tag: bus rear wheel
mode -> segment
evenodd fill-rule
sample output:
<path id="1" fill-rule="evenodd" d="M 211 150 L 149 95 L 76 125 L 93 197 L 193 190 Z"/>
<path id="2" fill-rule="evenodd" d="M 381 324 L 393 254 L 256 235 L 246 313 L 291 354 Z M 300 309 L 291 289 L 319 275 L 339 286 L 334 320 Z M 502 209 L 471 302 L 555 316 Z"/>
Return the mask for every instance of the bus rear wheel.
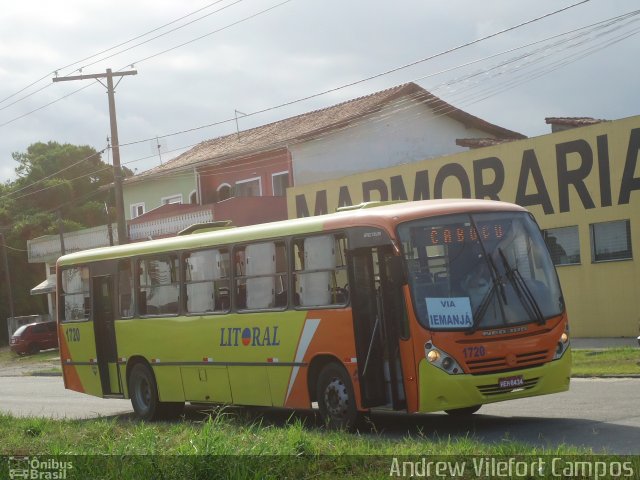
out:
<path id="1" fill-rule="evenodd" d="M 158 392 L 154 374 L 148 366 L 142 363 L 137 363 L 132 369 L 129 378 L 129 393 L 134 411 L 139 418 L 146 421 L 175 418 L 180 415 L 184 407 L 184 402 L 160 402 L 158 396 Z"/>
<path id="2" fill-rule="evenodd" d="M 446 413 L 452 416 L 458 417 L 462 417 L 469 416 L 473 414 L 478 411 L 481 407 L 481 405 L 476 405 L 468 407 L 446 410 L 445 411 Z"/>
<path id="3" fill-rule="evenodd" d="M 327 427 L 334 429 L 352 430 L 356 425 L 359 415 L 356 407 L 353 387 L 348 374 L 342 366 L 334 363 L 331 363 L 323 368 L 318 377 L 316 396 L 321 416 Z"/>

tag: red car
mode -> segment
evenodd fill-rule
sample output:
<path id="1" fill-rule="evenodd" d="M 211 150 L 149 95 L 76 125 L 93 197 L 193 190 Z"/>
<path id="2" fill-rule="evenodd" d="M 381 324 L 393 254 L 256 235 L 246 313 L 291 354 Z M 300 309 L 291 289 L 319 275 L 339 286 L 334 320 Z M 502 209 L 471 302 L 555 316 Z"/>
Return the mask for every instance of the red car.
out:
<path id="1" fill-rule="evenodd" d="M 10 346 L 11 350 L 20 355 L 28 353 L 33 355 L 39 351 L 58 347 L 57 326 L 53 320 L 48 322 L 41 322 L 24 325 L 18 328 L 11 337 L 10 342 Z"/>

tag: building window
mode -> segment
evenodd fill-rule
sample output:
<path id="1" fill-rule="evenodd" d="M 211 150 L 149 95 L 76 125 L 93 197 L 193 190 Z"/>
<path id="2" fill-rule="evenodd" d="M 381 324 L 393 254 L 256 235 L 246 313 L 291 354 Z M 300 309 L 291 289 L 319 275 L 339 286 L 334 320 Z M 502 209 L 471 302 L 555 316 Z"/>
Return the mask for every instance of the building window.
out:
<path id="1" fill-rule="evenodd" d="M 555 265 L 562 265 L 577 264 L 581 263 L 580 254 L 579 234 L 577 226 L 569 226 L 544 230 L 543 233 L 546 244 L 554 264 Z"/>
<path id="2" fill-rule="evenodd" d="M 217 201 L 222 201 L 232 197 L 232 190 L 230 185 L 225 183 L 225 184 L 220 185 L 217 190 Z"/>
<path id="3" fill-rule="evenodd" d="M 133 219 L 144 214 L 145 212 L 145 205 L 143 201 L 142 203 L 138 203 L 132 204 L 130 206 L 131 219 Z"/>
<path id="4" fill-rule="evenodd" d="M 286 188 L 290 186 L 289 183 L 289 173 L 285 171 L 286 172 L 280 172 L 272 175 L 272 180 L 273 196 L 286 196 Z"/>
<path id="5" fill-rule="evenodd" d="M 590 225 L 590 229 L 592 244 L 592 259 L 594 262 L 605 261 L 631 259 L 632 257 L 631 237 L 630 220 L 619 220 L 621 221 L 603 222 Z"/>
<path id="6" fill-rule="evenodd" d="M 262 196 L 261 179 L 259 177 L 249 179 L 236 182 L 234 192 L 236 197 L 253 197 Z"/>
<path id="7" fill-rule="evenodd" d="M 195 191 L 192 191 L 189 198 L 190 204 L 198 204 L 198 198 L 197 191 L 193 190 Z"/>
<path id="8" fill-rule="evenodd" d="M 166 197 L 162 197 L 161 199 L 161 203 L 162 205 L 171 204 L 182 204 L 183 202 L 182 194 L 176 194 Z"/>

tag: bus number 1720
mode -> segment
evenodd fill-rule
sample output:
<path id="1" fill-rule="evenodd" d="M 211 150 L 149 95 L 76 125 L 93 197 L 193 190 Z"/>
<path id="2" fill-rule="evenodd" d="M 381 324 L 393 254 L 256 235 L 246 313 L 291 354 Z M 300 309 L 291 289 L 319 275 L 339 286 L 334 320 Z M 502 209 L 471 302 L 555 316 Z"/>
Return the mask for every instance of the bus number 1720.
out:
<path id="1" fill-rule="evenodd" d="M 80 340 L 80 330 L 77 328 L 70 328 L 66 329 L 66 334 L 67 342 L 79 342 Z"/>
<path id="2" fill-rule="evenodd" d="M 468 347 L 464 348 L 464 357 L 467 358 L 476 358 L 485 356 L 486 352 L 484 346 L 471 346 L 473 347 Z"/>

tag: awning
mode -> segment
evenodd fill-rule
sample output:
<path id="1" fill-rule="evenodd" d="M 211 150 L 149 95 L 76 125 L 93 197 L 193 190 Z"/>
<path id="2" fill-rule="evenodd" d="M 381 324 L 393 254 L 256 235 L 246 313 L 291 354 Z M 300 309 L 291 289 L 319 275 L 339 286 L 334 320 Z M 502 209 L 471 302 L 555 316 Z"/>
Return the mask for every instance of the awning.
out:
<path id="1" fill-rule="evenodd" d="M 31 295 L 35 295 L 44 294 L 54 293 L 56 289 L 56 279 L 55 275 L 50 275 L 47 279 L 36 286 L 30 290 Z"/>

